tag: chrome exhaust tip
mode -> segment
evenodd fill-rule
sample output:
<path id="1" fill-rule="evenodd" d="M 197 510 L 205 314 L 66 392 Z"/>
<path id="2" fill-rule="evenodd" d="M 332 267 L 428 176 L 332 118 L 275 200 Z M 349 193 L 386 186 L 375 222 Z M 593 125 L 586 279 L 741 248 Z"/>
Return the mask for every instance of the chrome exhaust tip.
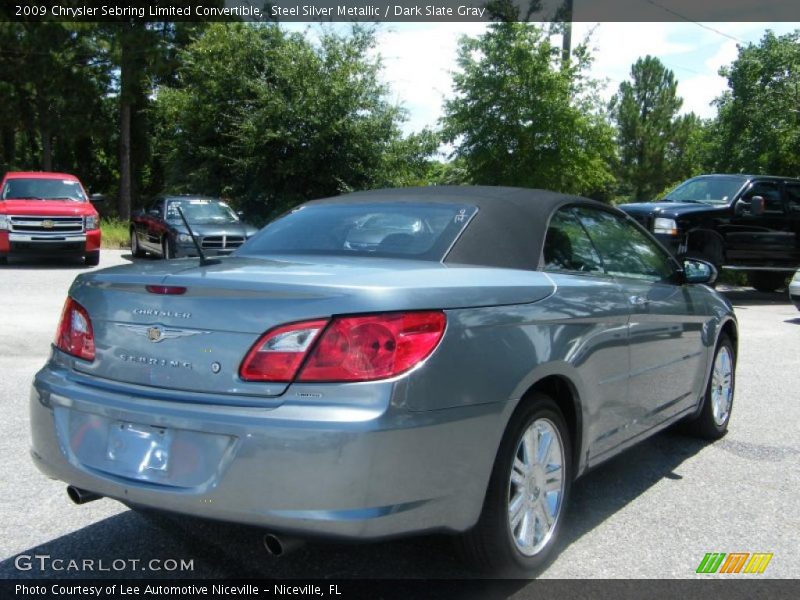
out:
<path id="1" fill-rule="evenodd" d="M 305 543 L 302 539 L 282 537 L 271 533 L 266 533 L 263 538 L 263 544 L 268 554 L 277 557 L 283 556 L 296 550 L 303 546 Z"/>
<path id="2" fill-rule="evenodd" d="M 100 499 L 102 496 L 96 493 L 79 488 L 69 485 L 71 486 L 67 486 L 67 495 L 75 504 L 80 505 Z"/>

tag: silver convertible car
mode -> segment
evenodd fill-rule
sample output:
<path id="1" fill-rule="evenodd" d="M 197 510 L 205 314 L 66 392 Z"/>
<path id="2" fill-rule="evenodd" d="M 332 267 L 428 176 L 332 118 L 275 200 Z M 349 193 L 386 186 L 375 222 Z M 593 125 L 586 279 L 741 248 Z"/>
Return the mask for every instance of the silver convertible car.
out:
<path id="1" fill-rule="evenodd" d="M 738 325 L 729 303 L 707 285 L 716 276 L 712 266 L 696 260 L 678 264 L 645 230 L 619 210 L 586 199 L 537 190 L 484 187 L 435 187 L 369 191 L 309 202 L 269 224 L 228 258 L 139 263 L 82 274 L 71 286 L 48 364 L 35 376 L 31 396 L 32 457 L 43 473 L 68 483 L 70 496 L 79 503 L 107 496 L 130 505 L 264 527 L 279 550 L 282 538 L 334 537 L 364 540 L 435 531 L 453 532 L 465 557 L 489 571 L 531 573 L 551 554 L 565 519 L 574 478 L 678 420 L 700 436 L 713 439 L 726 434 L 733 400 Z"/>

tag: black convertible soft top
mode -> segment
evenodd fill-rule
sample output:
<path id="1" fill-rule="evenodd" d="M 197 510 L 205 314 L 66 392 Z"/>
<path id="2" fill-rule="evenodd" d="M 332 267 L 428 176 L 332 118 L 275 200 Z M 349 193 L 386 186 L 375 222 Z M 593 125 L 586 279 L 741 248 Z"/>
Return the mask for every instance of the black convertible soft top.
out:
<path id="1" fill-rule="evenodd" d="M 478 212 L 445 258 L 445 262 L 451 264 L 465 264 L 530 270 L 539 268 L 548 223 L 551 215 L 562 206 L 580 204 L 611 209 L 606 205 L 586 198 L 544 190 L 507 187 L 477 186 L 431 186 L 384 189 L 358 192 L 312 201 L 306 204 L 343 204 L 367 202 L 422 202 L 468 204 L 478 208 Z M 622 211 L 614 211 L 624 218 Z"/>

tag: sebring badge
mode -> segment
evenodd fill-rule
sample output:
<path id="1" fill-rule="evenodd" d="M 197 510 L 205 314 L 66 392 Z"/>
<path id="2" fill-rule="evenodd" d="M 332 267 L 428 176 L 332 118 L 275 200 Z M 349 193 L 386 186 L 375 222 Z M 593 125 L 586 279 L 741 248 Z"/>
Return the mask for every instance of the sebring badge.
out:
<path id="1" fill-rule="evenodd" d="M 150 342 L 157 343 L 165 340 L 211 333 L 210 331 L 192 330 L 185 329 L 169 328 L 157 325 L 116 324 L 118 326 L 124 328 L 139 334 L 145 335 Z"/>

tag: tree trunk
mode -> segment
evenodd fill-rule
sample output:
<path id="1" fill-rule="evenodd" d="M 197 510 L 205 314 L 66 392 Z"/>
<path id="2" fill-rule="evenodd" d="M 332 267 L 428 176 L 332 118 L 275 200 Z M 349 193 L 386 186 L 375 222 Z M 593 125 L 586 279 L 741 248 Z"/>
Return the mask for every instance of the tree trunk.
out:
<path id="1" fill-rule="evenodd" d="M 49 127 L 43 122 L 40 128 L 40 133 L 42 148 L 42 158 L 41 163 L 43 171 L 53 171 L 52 154 L 52 136 Z"/>
<path id="2" fill-rule="evenodd" d="M 120 108 L 119 112 L 120 124 L 120 179 L 118 205 L 118 217 L 125 222 L 130 218 L 132 199 L 131 146 L 131 109 L 132 83 L 131 78 L 132 74 L 131 59 L 127 31 L 120 31 Z M 126 23 L 125 27 L 130 27 Z"/>
<path id="3" fill-rule="evenodd" d="M 562 67 L 567 67 L 570 61 L 572 32 L 573 6 L 573 0 L 565 0 L 562 8 L 564 16 L 563 19 L 563 23 L 564 27 L 562 39 Z"/>
<path id="4" fill-rule="evenodd" d="M 118 215 L 121 220 L 126 221 L 130 218 L 131 202 L 131 156 L 130 145 L 131 135 L 130 131 L 131 115 L 131 105 L 129 101 L 122 100 L 120 107 L 120 179 L 118 209 Z"/>

